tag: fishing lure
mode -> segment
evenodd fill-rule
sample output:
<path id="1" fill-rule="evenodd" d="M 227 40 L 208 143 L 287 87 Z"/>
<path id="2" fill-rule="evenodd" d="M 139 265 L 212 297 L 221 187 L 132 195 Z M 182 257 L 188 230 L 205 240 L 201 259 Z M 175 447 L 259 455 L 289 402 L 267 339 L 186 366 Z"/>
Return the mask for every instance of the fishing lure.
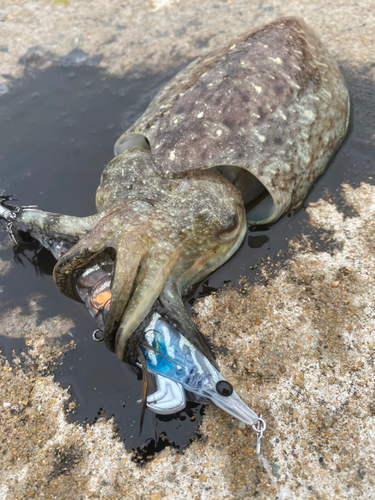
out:
<path id="1" fill-rule="evenodd" d="M 187 399 L 206 402 L 210 400 L 222 409 L 246 424 L 251 425 L 258 435 L 259 448 L 260 450 L 260 440 L 266 427 L 265 421 L 249 408 L 233 390 L 231 384 L 227 382 L 205 356 L 190 343 L 177 329 L 176 325 L 171 324 L 156 311 L 151 313 L 150 319 L 142 330 L 143 339 L 140 344 L 140 349 L 146 362 L 147 371 L 155 377 L 157 390 L 146 398 L 145 403 L 147 408 L 157 414 L 172 414 L 185 409 Z M 111 261 L 105 261 L 85 270 L 77 280 L 77 291 L 91 314 L 97 323 L 98 327 L 93 333 L 94 340 L 99 341 L 103 340 L 106 319 L 110 308 L 111 296 L 111 283 L 113 272 Z M 49 248 L 57 258 L 67 249 L 59 242 L 49 242 Z M 137 365 L 141 367 L 140 359 Z"/>

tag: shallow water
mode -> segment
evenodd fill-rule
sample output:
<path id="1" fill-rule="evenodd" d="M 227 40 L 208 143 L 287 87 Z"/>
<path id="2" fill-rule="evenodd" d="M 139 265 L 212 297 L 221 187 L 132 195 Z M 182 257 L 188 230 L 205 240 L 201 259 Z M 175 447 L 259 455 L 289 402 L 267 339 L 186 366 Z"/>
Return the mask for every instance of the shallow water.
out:
<path id="1" fill-rule="evenodd" d="M 36 204 L 44 210 L 82 216 L 95 212 L 94 196 L 104 165 L 112 158 L 113 144 L 119 136 L 145 109 L 159 89 L 173 75 L 152 75 L 137 79 L 108 77 L 95 66 L 77 65 L 68 63 L 36 71 L 14 84 L 9 93 L 0 97 L 0 190 L 6 194 L 16 194 L 21 205 Z M 91 335 L 96 326 L 83 305 L 70 300 L 57 291 L 51 276 L 55 260 L 48 252 L 35 244 L 18 248 L 15 254 L 12 248 L 1 251 L 3 260 L 16 259 L 10 274 L 0 278 L 2 307 L 27 306 L 29 296 L 34 293 L 43 294 L 41 318 L 58 314 L 72 318 L 75 324 L 73 335 L 78 347 L 66 354 L 62 366 L 56 371 L 56 379 L 64 387 L 70 385 L 72 394 L 77 403 L 77 410 L 68 417 L 71 421 L 92 422 L 101 414 L 114 415 L 119 432 L 127 447 L 137 449 L 145 442 L 147 446 L 139 460 L 170 443 L 182 448 L 196 436 L 203 409 L 201 405 L 191 405 L 177 416 L 158 417 L 147 411 L 143 431 L 139 437 L 139 408 L 136 401 L 141 395 L 141 383 L 131 368 L 118 362 L 116 356 L 105 349 L 104 344 L 94 342 Z M 373 84 L 364 74 L 360 76 L 343 67 L 350 88 L 353 106 L 351 132 L 326 173 L 319 179 L 307 198 L 305 205 L 322 197 L 329 197 L 343 210 L 350 214 L 351 209 L 341 203 L 340 185 L 343 181 L 356 186 L 363 180 L 373 183 L 375 169 L 374 122 L 368 110 L 374 108 Z M 262 258 L 283 264 L 288 256 L 288 241 L 305 233 L 314 241 L 319 242 L 319 234 L 307 226 L 307 214 L 303 206 L 296 214 L 292 212 L 270 227 L 250 228 L 243 244 L 235 256 L 200 285 L 187 303 L 188 310 L 197 297 L 207 294 L 229 282 L 235 283 L 241 276 L 246 276 L 252 283 L 259 275 L 258 265 Z M 24 345 L 22 340 L 0 337 L 0 344 L 8 356 L 12 349 L 20 350 Z M 5 242 L 5 232 L 0 236 Z"/>

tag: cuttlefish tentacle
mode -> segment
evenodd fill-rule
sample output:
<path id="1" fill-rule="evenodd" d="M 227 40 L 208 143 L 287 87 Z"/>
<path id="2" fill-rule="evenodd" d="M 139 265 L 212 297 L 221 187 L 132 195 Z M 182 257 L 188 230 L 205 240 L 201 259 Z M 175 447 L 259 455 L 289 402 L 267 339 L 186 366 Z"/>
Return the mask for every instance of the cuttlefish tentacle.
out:
<path id="1" fill-rule="evenodd" d="M 212 354 L 186 312 L 181 297 L 183 288 L 194 283 L 218 267 L 233 254 L 242 241 L 246 230 L 245 212 L 239 190 L 217 172 L 198 172 L 180 179 L 165 179 L 155 172 L 150 152 L 134 147 L 113 160 L 105 169 L 97 195 L 98 215 L 83 220 L 34 211 L 20 213 L 13 230 L 27 230 L 32 236 L 53 235 L 66 236 L 66 241 L 72 241 L 72 233 L 78 242 L 61 256 L 54 269 L 54 277 L 57 287 L 66 295 L 77 300 L 76 282 L 83 270 L 102 259 L 107 251 L 114 260 L 114 274 L 112 278 L 111 301 L 104 331 L 106 345 L 117 353 L 119 359 L 135 363 L 139 343 L 142 335 L 137 329 L 160 296 L 172 320 L 178 322 L 186 336 L 214 363 Z M 122 193 L 120 198 L 107 189 L 108 183 Z"/>
<path id="2" fill-rule="evenodd" d="M 101 184 L 97 192 L 98 211 L 111 211 L 111 223 L 114 228 L 112 244 L 116 252 L 114 276 L 112 280 L 111 303 L 105 325 L 105 341 L 109 349 L 115 350 L 120 360 L 134 361 L 141 334 L 137 328 L 147 315 L 159 296 L 164 296 L 164 303 L 169 314 L 169 304 L 174 310 L 171 315 L 183 328 L 184 333 L 214 362 L 212 354 L 185 311 L 181 297 L 182 290 L 219 266 L 237 249 L 243 238 L 246 230 L 245 212 L 239 190 L 216 172 L 207 171 L 192 174 L 180 179 L 163 178 L 155 170 L 150 152 L 136 146 L 126 151 L 111 161 L 103 173 Z"/>
<path id="3" fill-rule="evenodd" d="M 116 354 L 120 360 L 130 361 L 134 359 L 134 355 L 144 332 L 132 335 L 136 328 L 149 312 L 161 293 L 168 278 L 180 255 L 181 249 L 176 247 L 171 253 L 161 253 L 160 251 L 154 254 L 150 250 L 150 254 L 141 265 L 136 280 L 135 288 L 130 300 L 124 312 L 116 337 Z"/>
<path id="4" fill-rule="evenodd" d="M 116 333 L 121 321 L 124 311 L 133 292 L 136 280 L 142 261 L 151 245 L 147 238 L 143 234 L 132 231 L 131 233 L 126 232 L 122 233 L 119 238 L 117 243 L 114 275 L 111 287 L 111 304 L 105 326 L 105 342 L 108 348 L 113 351 L 115 350 L 115 341 Z"/>
<path id="5" fill-rule="evenodd" d="M 184 332 L 184 336 L 203 354 L 204 354 L 213 366 L 217 367 L 216 362 L 208 345 L 199 331 L 191 320 L 184 306 L 181 296 L 178 291 L 175 283 L 170 279 L 168 279 L 160 295 L 160 302 L 166 309 L 172 322 L 176 322 L 179 330 Z"/>
<path id="6" fill-rule="evenodd" d="M 17 242 L 22 242 L 22 233 L 26 233 L 33 237 L 37 237 L 42 234 L 45 238 L 57 239 L 60 238 L 68 242 L 75 243 L 91 231 L 96 226 L 102 216 L 98 214 L 86 217 L 77 217 L 64 215 L 48 212 L 34 208 L 30 209 L 29 208 L 21 211 L 13 223 L 12 229 L 13 235 Z"/>
<path id="7" fill-rule="evenodd" d="M 88 266 L 96 260 L 106 249 L 115 248 L 116 244 L 114 237 L 116 230 L 112 223 L 112 217 L 108 216 L 102 218 L 91 232 L 85 236 L 59 259 L 55 266 L 53 274 L 55 282 L 60 291 L 72 299 L 79 300 L 75 287 L 74 278 L 79 270 Z"/>

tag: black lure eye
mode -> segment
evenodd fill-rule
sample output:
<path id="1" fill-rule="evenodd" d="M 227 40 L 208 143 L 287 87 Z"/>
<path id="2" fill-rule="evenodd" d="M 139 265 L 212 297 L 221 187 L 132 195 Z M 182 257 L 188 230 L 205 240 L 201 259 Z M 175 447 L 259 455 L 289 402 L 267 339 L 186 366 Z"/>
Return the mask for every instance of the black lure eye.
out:
<path id="1" fill-rule="evenodd" d="M 232 395 L 233 391 L 233 389 L 232 385 L 228 382 L 224 380 L 220 380 L 216 385 L 216 390 L 218 393 L 220 395 L 224 397 L 228 397 Z"/>

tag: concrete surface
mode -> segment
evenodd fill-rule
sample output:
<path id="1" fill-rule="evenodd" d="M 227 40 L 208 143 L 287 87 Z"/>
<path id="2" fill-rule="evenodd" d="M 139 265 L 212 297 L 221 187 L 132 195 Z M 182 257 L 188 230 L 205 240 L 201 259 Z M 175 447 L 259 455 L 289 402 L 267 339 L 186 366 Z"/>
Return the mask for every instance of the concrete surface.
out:
<path id="1" fill-rule="evenodd" d="M 353 215 L 344 217 L 335 204 L 325 198 L 308 207 L 311 226 L 321 228 L 337 245 L 333 253 L 318 253 L 307 237 L 290 243 L 293 256 L 285 268 L 273 270 L 265 262 L 262 273 L 274 272 L 266 286 L 242 284 L 202 299 L 195 307 L 199 328 L 217 344 L 225 347 L 228 353 L 218 360 L 223 375 L 234 384 L 241 397 L 269 422 L 261 461 L 254 454 L 254 434 L 213 406 L 208 406 L 202 427 L 203 439 L 192 444 L 182 456 L 167 448 L 144 468 L 137 467 L 114 433 L 113 423 L 102 420 L 85 428 L 65 422 L 64 404 L 69 398 L 68 390 L 57 385 L 50 376 L 43 376 L 43 365 L 58 359 L 69 346 L 71 324 L 59 316 L 38 323 L 37 299 L 31 304 L 28 315 L 16 309 L 3 314 L 1 320 L 4 336 L 24 337 L 31 350 L 24 360 L 14 357 L 12 364 L 3 358 L 0 375 L 1 499 L 57 498 L 217 499 L 296 499 L 375 498 L 374 311 L 375 221 L 375 188 L 366 182 L 354 189 L 347 184 L 340 187 L 347 205 L 354 207 Z M 363 92 L 373 93 L 375 76 L 375 10 L 372 0 L 346 1 L 274 1 L 202 0 L 88 1 L 70 0 L 14 2 L 3 0 L 0 5 L 0 94 L 5 92 L 33 65 L 45 66 L 76 49 L 75 56 L 103 67 L 108 73 L 137 75 L 145 71 L 161 71 L 178 66 L 228 40 L 234 35 L 283 15 L 301 15 L 316 31 L 342 66 L 366 75 Z M 0 273 L 10 272 L 10 263 L 0 262 Z M 374 120 L 374 110 L 367 110 L 368 118 Z"/>

